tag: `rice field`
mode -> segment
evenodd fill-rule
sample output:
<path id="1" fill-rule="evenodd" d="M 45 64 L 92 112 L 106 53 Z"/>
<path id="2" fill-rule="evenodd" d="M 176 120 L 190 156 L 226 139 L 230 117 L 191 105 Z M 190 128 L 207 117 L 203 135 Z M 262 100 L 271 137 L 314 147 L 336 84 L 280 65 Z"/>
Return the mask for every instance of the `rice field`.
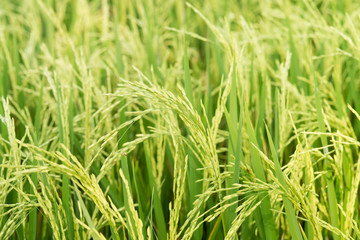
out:
<path id="1" fill-rule="evenodd" d="M 23 240 L 50 239 L 61 240 L 146 239 L 173 240 L 230 239 L 359 240 L 360 126 L 360 2 L 347 0 L 224 0 L 165 0 L 0 0 L 0 239 Z"/>

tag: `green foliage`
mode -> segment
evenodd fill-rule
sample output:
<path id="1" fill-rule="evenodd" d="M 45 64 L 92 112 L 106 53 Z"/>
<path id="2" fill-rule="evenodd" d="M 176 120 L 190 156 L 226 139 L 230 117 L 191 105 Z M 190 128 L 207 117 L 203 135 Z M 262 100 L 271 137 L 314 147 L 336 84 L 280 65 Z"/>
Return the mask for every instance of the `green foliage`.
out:
<path id="1" fill-rule="evenodd" d="M 310 239 L 360 239 L 359 193 L 360 177 L 360 103 L 359 60 L 360 38 L 359 3 L 355 1 L 289 1 L 229 1 L 103 0 L 28 0 L 24 1 L 0 1 L 0 239 L 99 239 L 245 239 Z"/>

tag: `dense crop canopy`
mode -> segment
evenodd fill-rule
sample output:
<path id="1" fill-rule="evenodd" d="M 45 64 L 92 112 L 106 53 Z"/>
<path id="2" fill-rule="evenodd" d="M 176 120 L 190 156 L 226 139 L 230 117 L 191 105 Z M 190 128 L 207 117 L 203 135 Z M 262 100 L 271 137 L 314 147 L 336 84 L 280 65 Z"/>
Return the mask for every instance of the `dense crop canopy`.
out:
<path id="1" fill-rule="evenodd" d="M 0 239 L 22 240 L 49 239 L 134 239 L 195 239 L 260 239 L 265 240 L 294 239 L 360 239 L 359 193 L 360 175 L 359 147 L 360 143 L 360 73 L 359 69 L 360 47 L 360 2 L 347 0 L 299 0 L 207 0 L 58 0 L 0 0 Z"/>

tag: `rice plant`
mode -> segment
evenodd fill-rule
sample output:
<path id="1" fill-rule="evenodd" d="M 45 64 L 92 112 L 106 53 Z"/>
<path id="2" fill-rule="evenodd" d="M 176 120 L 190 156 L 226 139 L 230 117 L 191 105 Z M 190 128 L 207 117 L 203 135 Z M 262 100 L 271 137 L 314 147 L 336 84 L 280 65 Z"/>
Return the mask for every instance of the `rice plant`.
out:
<path id="1" fill-rule="evenodd" d="M 170 239 L 258 239 L 267 240 L 282 239 L 311 240 L 315 239 L 352 240 L 360 239 L 359 193 L 360 175 L 360 80 L 359 62 L 360 38 L 360 2 L 345 0 L 310 1 L 272 0 L 230 0 L 226 1 L 168 0 L 1 0 L 0 8 L 0 239 L 24 240 L 47 239 L 115 239 Z"/>

